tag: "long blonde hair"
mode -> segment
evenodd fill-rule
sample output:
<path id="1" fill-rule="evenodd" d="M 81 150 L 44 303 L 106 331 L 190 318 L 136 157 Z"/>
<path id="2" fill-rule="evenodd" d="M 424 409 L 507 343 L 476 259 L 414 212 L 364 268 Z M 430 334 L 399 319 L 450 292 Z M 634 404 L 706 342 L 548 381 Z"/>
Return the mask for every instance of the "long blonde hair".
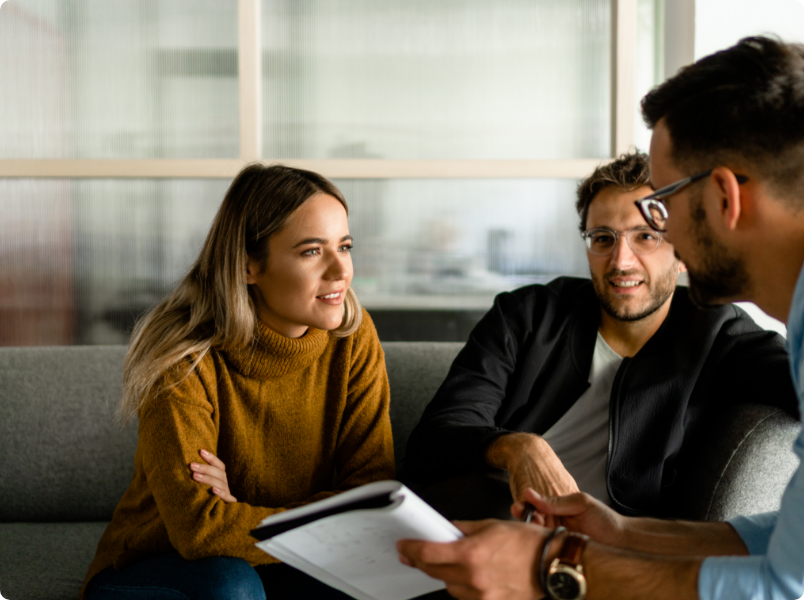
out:
<path id="1" fill-rule="evenodd" d="M 280 165 L 266 166 L 253 163 L 242 170 L 229 187 L 198 258 L 188 273 L 168 295 L 136 324 L 124 365 L 123 394 L 117 417 L 124 423 L 133 419 L 144 400 L 154 393 L 163 376 L 170 370 L 177 369 L 180 378 L 190 375 L 211 348 L 227 351 L 237 350 L 252 342 L 256 326 L 255 306 L 246 279 L 247 258 L 256 259 L 264 266 L 268 253 L 268 238 L 283 227 L 294 212 L 313 195 L 323 193 L 333 196 L 349 211 L 344 197 L 330 181 L 316 173 Z M 343 322 L 329 334 L 344 338 L 357 330 L 362 320 L 362 309 L 351 285 L 345 297 Z M 186 357 L 190 359 L 185 368 L 181 366 Z"/>

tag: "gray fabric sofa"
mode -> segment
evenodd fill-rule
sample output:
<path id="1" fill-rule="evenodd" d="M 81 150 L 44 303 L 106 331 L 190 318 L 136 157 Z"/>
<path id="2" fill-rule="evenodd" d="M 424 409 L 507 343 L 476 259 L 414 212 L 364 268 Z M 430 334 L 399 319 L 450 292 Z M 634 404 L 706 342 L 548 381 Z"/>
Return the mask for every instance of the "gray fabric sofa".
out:
<path id="1" fill-rule="evenodd" d="M 126 347 L 0 348 L 0 595 L 9 600 L 75 599 L 99 538 L 131 477 L 136 439 L 136 426 L 120 430 L 112 424 L 112 415 L 120 397 L 121 370 Z M 754 405 L 739 407 L 729 414 L 714 415 L 706 433 L 689 440 L 680 468 L 671 513 L 682 517 L 713 520 L 776 509 L 784 486 L 797 465 L 791 446 L 799 428 L 798 422 L 771 407 Z M 405 440 L 442 379 L 461 344 L 396 342 L 384 344 L 392 392 L 392 417 L 397 457 L 404 457 Z"/>

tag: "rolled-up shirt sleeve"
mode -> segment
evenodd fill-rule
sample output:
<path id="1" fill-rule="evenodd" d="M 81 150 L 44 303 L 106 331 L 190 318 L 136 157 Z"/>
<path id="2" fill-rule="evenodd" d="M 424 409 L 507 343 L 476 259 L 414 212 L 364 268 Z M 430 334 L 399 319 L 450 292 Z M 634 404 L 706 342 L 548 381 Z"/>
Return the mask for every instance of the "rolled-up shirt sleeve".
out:
<path id="1" fill-rule="evenodd" d="M 762 555 L 767 553 L 771 535 L 776 525 L 779 513 L 777 512 L 771 512 L 748 516 L 739 516 L 729 520 L 728 523 L 732 525 L 745 544 L 748 550 L 751 555 Z"/>
<path id="2" fill-rule="evenodd" d="M 709 557 L 703 561 L 699 574 L 698 585 L 699 597 L 703 600 L 799 600 L 804 597 L 804 474 L 800 463 L 783 496 L 780 511 L 736 518 L 729 521 L 745 543 L 751 555 L 747 557 Z M 804 457 L 804 432 L 801 432 L 794 445 L 794 449 L 800 460 Z"/>

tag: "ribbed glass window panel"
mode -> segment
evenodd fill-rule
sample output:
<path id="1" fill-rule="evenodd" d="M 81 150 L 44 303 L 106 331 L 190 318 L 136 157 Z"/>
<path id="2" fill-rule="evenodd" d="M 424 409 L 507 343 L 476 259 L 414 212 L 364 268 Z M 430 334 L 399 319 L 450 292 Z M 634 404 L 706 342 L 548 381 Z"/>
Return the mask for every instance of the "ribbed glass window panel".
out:
<path id="1" fill-rule="evenodd" d="M 136 317 L 161 298 L 187 270 L 199 251 L 229 182 L 225 180 L 76 180 L 0 179 L 0 290 L 0 345 L 53 345 L 126 343 Z"/>
<path id="2" fill-rule="evenodd" d="M 0 340 L 0 345 L 126 344 L 135 319 L 166 294 L 187 271 L 198 254 L 230 181 L 226 180 L 159 179 L 93 180 L 0 179 Z M 574 180 L 405 180 L 336 180 L 350 204 L 350 228 L 355 239 L 354 284 L 366 308 L 376 314 L 381 339 L 411 339 L 411 327 L 425 318 L 434 320 L 417 339 L 464 339 L 473 322 L 489 308 L 496 293 L 534 282 L 545 282 L 559 275 L 589 276 L 585 251 L 578 232 L 578 219 L 574 209 Z M 463 328 L 451 338 L 435 330 L 451 320 L 461 320 Z"/>
<path id="3" fill-rule="evenodd" d="M 636 147 L 646 152 L 649 148 L 651 133 L 642 119 L 640 103 L 645 94 L 664 80 L 664 20 L 665 0 L 638 0 L 637 7 L 638 11 L 637 20 L 637 46 L 635 80 L 636 101 L 634 119 L 634 135 Z"/>
<path id="4" fill-rule="evenodd" d="M 386 0 L 262 0 L 264 157 L 278 158 L 493 159 L 563 159 L 607 156 L 610 143 L 611 1 L 607 0 Z"/>
<path id="5" fill-rule="evenodd" d="M 54 345 L 70 345 L 76 340 L 76 321 L 75 272 L 72 258 L 74 238 L 69 183 L 64 181 L 0 180 L 0 346 Z"/>
<path id="6" fill-rule="evenodd" d="M 237 3 L 208 0 L 136 0 L 12 0 L 0 6 L 0 79 L 3 83 L 0 107 L 0 158 L 208 158 L 237 157 L 239 150 L 239 116 L 237 57 Z"/>
<path id="7" fill-rule="evenodd" d="M 339 180 L 335 181 L 350 203 L 350 228 L 355 240 L 353 254 L 355 270 L 354 286 L 367 309 L 488 309 L 497 293 L 531 283 L 546 282 L 560 275 L 589 276 L 586 252 L 579 233 L 579 221 L 574 207 L 576 182 L 572 180 L 489 180 L 410 179 L 406 180 Z"/>

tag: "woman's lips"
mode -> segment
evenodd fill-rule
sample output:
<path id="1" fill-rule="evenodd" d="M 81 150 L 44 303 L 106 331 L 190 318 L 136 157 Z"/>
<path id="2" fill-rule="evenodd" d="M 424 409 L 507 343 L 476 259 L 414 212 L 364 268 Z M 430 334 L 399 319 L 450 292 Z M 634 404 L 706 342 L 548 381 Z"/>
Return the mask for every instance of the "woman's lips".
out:
<path id="1" fill-rule="evenodd" d="M 327 294 L 315 297 L 319 300 L 327 304 L 334 305 L 339 305 L 343 302 L 344 298 L 344 294 L 342 290 L 338 290 L 340 291 L 331 292 Z"/>

